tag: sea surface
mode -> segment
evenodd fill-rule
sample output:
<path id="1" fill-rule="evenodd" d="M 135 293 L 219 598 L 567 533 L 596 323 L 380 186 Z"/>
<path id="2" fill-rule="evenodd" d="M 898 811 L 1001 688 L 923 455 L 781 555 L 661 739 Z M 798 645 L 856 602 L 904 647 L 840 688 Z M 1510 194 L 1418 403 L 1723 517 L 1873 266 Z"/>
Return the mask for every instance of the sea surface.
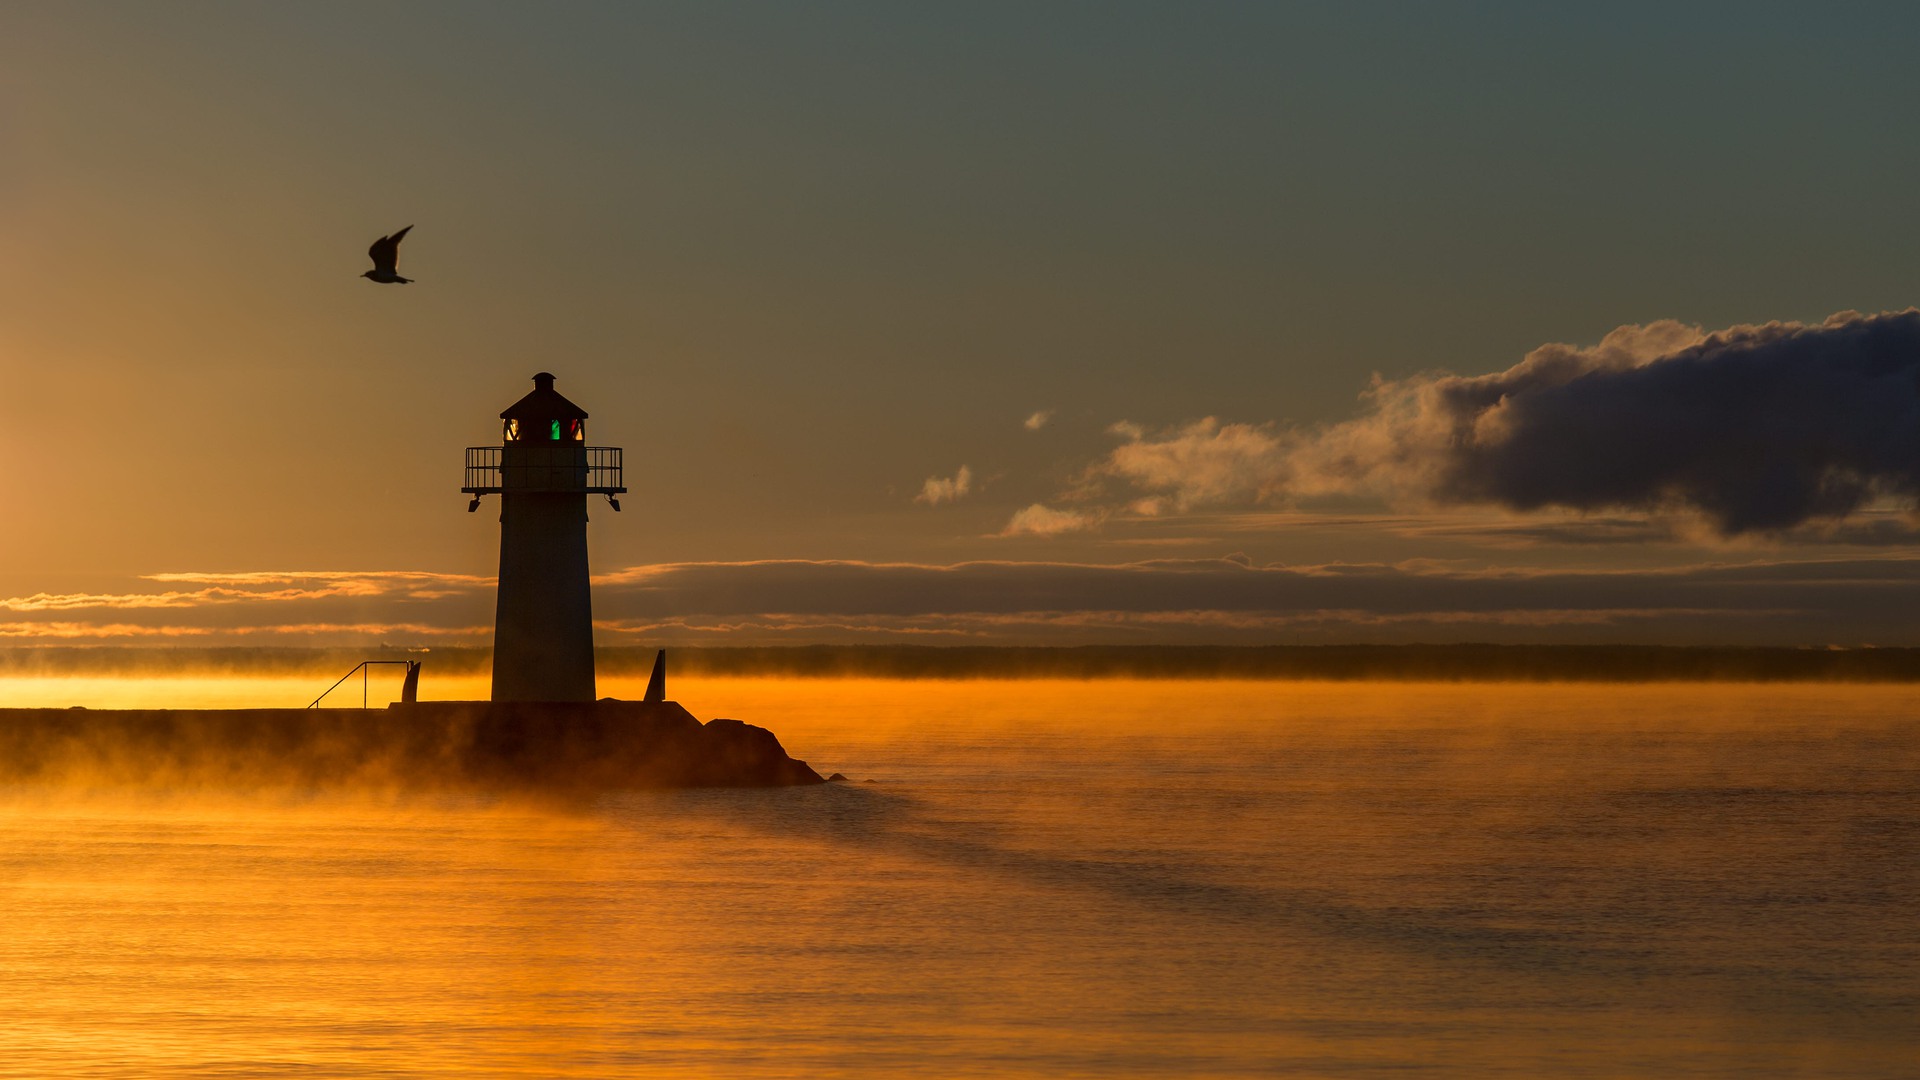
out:
<path id="1" fill-rule="evenodd" d="M 700 717 L 733 716 L 772 728 L 794 755 L 854 780 L 805 790 L 610 793 L 583 801 L 379 791 L 91 787 L 85 779 L 0 789 L 0 1077 L 633 1077 L 1910 1077 L 1920 1073 L 1920 728 L 1915 689 L 1893 686 L 677 680 L 674 696 Z M 209 687 L 12 680 L 0 704 L 176 705 Z M 307 688 L 232 680 L 221 704 L 304 704 Z"/>

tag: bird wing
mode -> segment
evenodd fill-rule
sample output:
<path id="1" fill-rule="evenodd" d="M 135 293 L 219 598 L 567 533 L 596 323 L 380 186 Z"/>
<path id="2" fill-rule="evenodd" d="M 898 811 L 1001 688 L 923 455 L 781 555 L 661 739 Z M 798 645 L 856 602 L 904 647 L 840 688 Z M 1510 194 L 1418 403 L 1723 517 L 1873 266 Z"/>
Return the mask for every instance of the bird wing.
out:
<path id="1" fill-rule="evenodd" d="M 369 248 L 368 253 L 375 265 L 376 270 L 392 272 L 397 268 L 398 245 L 413 226 L 409 225 L 393 234 L 376 240 Z"/>

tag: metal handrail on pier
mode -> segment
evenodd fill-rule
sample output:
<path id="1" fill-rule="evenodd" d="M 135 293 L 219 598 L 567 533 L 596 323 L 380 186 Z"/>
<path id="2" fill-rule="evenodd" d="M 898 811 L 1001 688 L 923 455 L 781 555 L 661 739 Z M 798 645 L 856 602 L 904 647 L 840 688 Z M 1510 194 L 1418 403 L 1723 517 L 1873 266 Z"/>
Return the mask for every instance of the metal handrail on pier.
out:
<path id="1" fill-rule="evenodd" d="M 376 665 L 403 665 L 408 668 L 402 691 L 402 702 L 412 702 L 416 700 L 420 662 L 403 660 L 364 660 L 351 669 L 306 707 L 310 709 L 316 708 L 326 696 L 357 672 L 363 675 L 363 709 L 368 708 L 368 667 Z"/>

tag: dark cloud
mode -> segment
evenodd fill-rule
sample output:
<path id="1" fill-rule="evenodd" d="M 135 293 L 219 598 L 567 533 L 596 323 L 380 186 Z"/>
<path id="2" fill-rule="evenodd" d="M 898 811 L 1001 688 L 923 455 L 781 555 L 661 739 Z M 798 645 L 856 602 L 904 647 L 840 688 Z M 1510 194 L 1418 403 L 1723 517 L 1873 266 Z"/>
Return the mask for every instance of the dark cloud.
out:
<path id="1" fill-rule="evenodd" d="M 1368 411 L 1352 420 L 1308 431 L 1204 420 L 1152 435 L 1135 425 L 1115 426 L 1124 442 L 1088 470 L 1077 500 L 1097 502 L 1116 481 L 1133 494 L 1105 498 L 1135 515 L 1150 516 L 1212 505 L 1277 503 L 1369 493 L 1416 503 L 1495 506 L 1517 511 L 1636 512 L 1697 520 L 1722 537 L 1833 526 L 1880 501 L 1911 507 L 1920 491 L 1920 310 L 1870 316 L 1844 312 L 1818 325 L 1783 323 L 1736 327 L 1710 334 L 1672 321 L 1620 328 L 1591 348 L 1546 344 L 1506 371 L 1475 377 L 1433 374 L 1379 383 L 1367 394 Z M 1841 542 L 1909 542 L 1912 529 L 1883 526 L 1833 537 Z"/>
<path id="2" fill-rule="evenodd" d="M 1508 372 L 1480 378 L 1444 380 L 1433 385 L 1433 405 L 1443 411 L 1453 434 L 1435 492 L 1442 500 L 1490 502 L 1518 509 L 1560 506 L 1586 510 L 1677 505 L 1697 510 L 1725 535 L 1787 528 L 1815 518 L 1841 518 L 1880 494 L 1912 498 L 1920 489 L 1920 311 L 1870 317 L 1839 316 L 1818 327 L 1778 323 L 1726 331 L 1639 364 L 1621 365 L 1607 350 L 1541 350 Z"/>

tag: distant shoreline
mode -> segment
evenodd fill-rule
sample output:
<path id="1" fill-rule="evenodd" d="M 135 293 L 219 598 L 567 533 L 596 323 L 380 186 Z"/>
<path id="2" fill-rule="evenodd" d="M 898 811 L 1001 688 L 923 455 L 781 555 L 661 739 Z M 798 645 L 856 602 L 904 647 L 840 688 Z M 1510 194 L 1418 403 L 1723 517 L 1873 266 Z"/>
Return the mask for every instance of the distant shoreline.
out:
<path id="1" fill-rule="evenodd" d="M 1228 679 L 1288 681 L 1631 682 L 1920 682 L 1920 648 L 1815 648 L 1460 644 L 1456 645 L 954 647 L 897 645 L 669 648 L 673 676 L 916 679 Z M 430 673 L 479 674 L 488 670 L 490 651 L 483 648 L 178 648 L 50 645 L 0 648 L 0 677 L 173 676 L 269 677 L 337 673 L 364 659 L 423 659 Z M 599 672 L 605 676 L 646 676 L 656 650 L 650 647 L 610 647 L 597 650 Z"/>

